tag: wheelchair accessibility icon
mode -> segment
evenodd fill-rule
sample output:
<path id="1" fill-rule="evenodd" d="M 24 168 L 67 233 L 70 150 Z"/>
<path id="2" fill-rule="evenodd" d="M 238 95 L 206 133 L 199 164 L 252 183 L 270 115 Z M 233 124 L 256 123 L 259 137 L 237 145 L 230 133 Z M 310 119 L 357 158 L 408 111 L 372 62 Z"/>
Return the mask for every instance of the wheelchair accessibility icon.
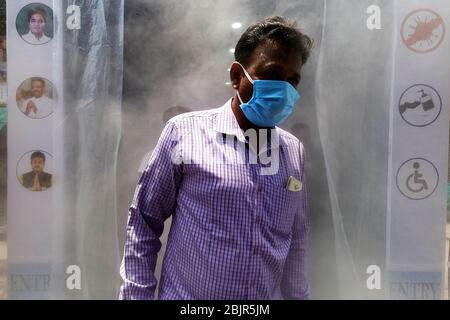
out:
<path id="1" fill-rule="evenodd" d="M 413 166 L 415 170 L 413 174 L 409 175 L 406 182 L 406 185 L 409 191 L 416 193 L 420 192 L 423 190 L 428 190 L 428 186 L 425 179 L 422 179 L 423 175 L 423 174 L 419 173 L 420 166 L 420 162 L 414 162 Z"/>
<path id="2" fill-rule="evenodd" d="M 397 175 L 397 186 L 400 192 L 406 197 L 413 200 L 420 200 L 428 197 L 433 194 L 438 184 L 439 176 L 436 167 L 428 160 L 420 158 L 411 159 L 403 163 L 399 169 Z"/>

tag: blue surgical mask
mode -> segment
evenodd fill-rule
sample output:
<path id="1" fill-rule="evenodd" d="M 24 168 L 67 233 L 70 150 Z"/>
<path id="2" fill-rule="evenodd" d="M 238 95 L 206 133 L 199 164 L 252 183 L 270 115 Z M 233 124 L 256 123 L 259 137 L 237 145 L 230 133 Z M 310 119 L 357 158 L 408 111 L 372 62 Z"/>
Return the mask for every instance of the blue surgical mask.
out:
<path id="1" fill-rule="evenodd" d="M 248 120 L 259 127 L 273 127 L 281 124 L 292 114 L 295 103 L 299 101 L 301 97 L 297 91 L 289 82 L 274 80 L 253 80 L 250 76 L 245 68 L 239 63 L 235 62 L 241 66 L 247 78 L 253 85 L 253 95 L 251 100 L 246 103 L 243 102 L 238 91 L 237 90 L 237 95 L 240 101 L 240 106 Z"/>

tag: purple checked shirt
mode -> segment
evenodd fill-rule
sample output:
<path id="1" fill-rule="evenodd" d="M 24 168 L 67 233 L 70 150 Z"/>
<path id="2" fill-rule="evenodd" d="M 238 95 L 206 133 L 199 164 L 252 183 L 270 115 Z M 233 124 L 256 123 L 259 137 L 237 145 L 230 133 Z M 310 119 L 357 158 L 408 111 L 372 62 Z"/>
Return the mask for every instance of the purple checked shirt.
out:
<path id="1" fill-rule="evenodd" d="M 168 239 L 159 286 L 159 299 L 202 300 L 306 299 L 310 296 L 306 270 L 307 260 L 308 224 L 304 166 L 304 148 L 297 138 L 280 128 L 271 131 L 269 142 L 261 149 L 258 157 L 234 117 L 230 100 L 221 108 L 184 114 L 171 119 L 164 129 L 145 171 L 139 181 L 129 212 L 125 249 L 121 269 L 122 283 L 119 299 L 153 299 L 157 283 L 154 273 L 158 252 L 161 247 L 160 237 L 163 231 L 164 221 L 171 216 L 173 220 Z M 300 191 L 292 191 L 287 185 L 290 176 L 304 183 Z M 269 167 L 276 168 L 269 175 L 265 170 Z M 271 161 L 254 160 L 265 157 Z"/>

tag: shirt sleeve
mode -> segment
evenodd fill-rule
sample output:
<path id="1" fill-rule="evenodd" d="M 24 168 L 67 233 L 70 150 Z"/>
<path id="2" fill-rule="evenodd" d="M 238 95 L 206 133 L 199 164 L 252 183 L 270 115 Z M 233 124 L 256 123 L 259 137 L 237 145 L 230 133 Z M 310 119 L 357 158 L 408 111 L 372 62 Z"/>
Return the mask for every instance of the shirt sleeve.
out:
<path id="1" fill-rule="evenodd" d="M 303 145 L 300 143 L 301 178 L 303 185 L 301 200 L 301 204 L 296 214 L 293 229 L 292 241 L 287 260 L 285 264 L 281 286 L 281 290 L 283 298 L 289 300 L 300 300 L 309 299 L 310 293 L 310 289 L 307 272 L 308 254 L 309 230 L 308 204 L 307 193 L 306 176 L 304 170 L 305 154 Z"/>
<path id="2" fill-rule="evenodd" d="M 27 108 L 28 103 L 32 100 L 30 99 L 26 99 L 23 103 L 20 109 L 23 113 L 25 113 Z"/>
<path id="3" fill-rule="evenodd" d="M 119 294 L 119 300 L 153 300 L 157 282 L 154 273 L 158 253 L 161 247 L 160 237 L 164 227 L 164 221 L 174 213 L 178 188 L 180 184 L 182 173 L 181 165 L 177 160 L 178 154 L 178 133 L 175 123 L 169 121 L 162 133 L 145 170 L 139 180 L 129 212 L 124 253 L 120 271 L 123 282 Z"/>

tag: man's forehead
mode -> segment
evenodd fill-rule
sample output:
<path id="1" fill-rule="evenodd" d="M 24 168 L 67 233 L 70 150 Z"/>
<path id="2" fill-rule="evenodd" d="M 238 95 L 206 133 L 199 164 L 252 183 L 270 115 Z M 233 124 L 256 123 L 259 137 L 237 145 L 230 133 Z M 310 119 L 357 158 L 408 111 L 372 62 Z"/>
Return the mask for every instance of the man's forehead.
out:
<path id="1" fill-rule="evenodd" d="M 34 19 L 42 19 L 44 18 L 42 14 L 38 13 L 34 13 L 31 18 Z"/>
<path id="2" fill-rule="evenodd" d="M 280 68 L 284 68 L 288 64 L 292 64 L 296 69 L 300 70 L 302 65 L 301 62 L 301 58 L 298 53 L 295 49 L 286 47 L 275 42 L 265 42 L 257 47 L 252 54 L 250 61 L 250 64 L 256 65 L 260 68 L 273 68 L 271 69 Z"/>

